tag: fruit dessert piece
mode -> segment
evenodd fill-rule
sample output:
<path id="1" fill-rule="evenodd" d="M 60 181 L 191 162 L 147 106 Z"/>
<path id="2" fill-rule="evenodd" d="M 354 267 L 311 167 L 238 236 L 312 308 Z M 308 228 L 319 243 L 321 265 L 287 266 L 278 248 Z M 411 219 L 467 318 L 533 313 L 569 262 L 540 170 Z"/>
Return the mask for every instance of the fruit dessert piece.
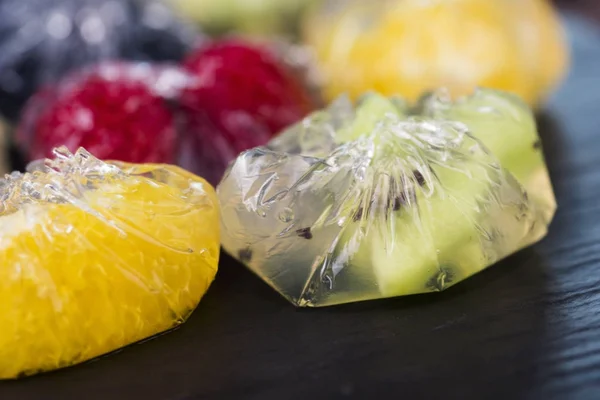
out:
<path id="1" fill-rule="evenodd" d="M 72 152 L 83 146 L 96 157 L 136 163 L 174 163 L 176 159 L 178 133 L 176 108 L 171 103 L 186 80 L 186 75 L 177 69 L 168 67 L 156 67 L 146 63 L 111 63 L 100 64 L 68 75 L 55 86 L 49 86 L 35 95 L 28 103 L 18 129 L 17 141 L 29 160 L 51 156 L 53 148 L 64 145 Z"/>
<path id="2" fill-rule="evenodd" d="M 545 164 L 541 141 L 537 133 L 536 124 L 533 114 L 526 104 L 515 95 L 479 89 L 473 94 L 453 102 L 445 91 L 441 90 L 432 95 L 424 97 L 419 107 L 422 114 L 429 117 L 462 121 L 468 126 L 470 131 L 485 144 L 511 173 L 527 190 L 529 194 L 547 210 L 553 210 L 546 217 L 546 224 L 549 224 L 556 206 L 553 196 L 547 196 L 547 189 L 551 187 L 551 183 Z"/>
<path id="3" fill-rule="evenodd" d="M 295 34 L 300 13 L 304 7 L 315 0 L 261 0 L 257 1 L 239 0 L 170 0 L 176 8 L 180 10 L 185 15 L 195 20 L 212 33 L 220 34 L 230 31 L 236 31 L 249 34 Z"/>
<path id="4" fill-rule="evenodd" d="M 531 105 L 539 106 L 564 75 L 568 62 L 568 50 L 558 17 L 547 0 L 451 0 L 433 1 L 405 0 L 343 1 L 330 0 L 322 2 L 306 15 L 303 32 L 305 41 L 315 49 L 326 84 L 325 91 L 330 99 L 347 92 L 355 99 L 364 91 L 373 89 L 387 95 L 401 95 L 415 101 L 423 92 L 443 86 L 450 88 L 454 95 L 459 96 L 469 93 L 475 87 L 491 87 L 515 93 Z"/>
<path id="5" fill-rule="evenodd" d="M 400 99 L 389 99 L 377 94 L 366 95 L 355 106 L 344 97 L 285 131 L 267 145 L 242 153 L 231 167 L 217 189 L 222 209 L 222 246 L 294 304 L 300 306 L 323 306 L 363 300 L 444 290 L 545 236 L 556 207 L 531 111 L 516 97 L 491 90 L 481 90 L 454 103 L 441 92 L 434 93 L 412 107 Z"/>
<path id="6" fill-rule="evenodd" d="M 180 98 L 180 104 L 186 115 L 186 136 L 182 145 L 180 164 L 192 171 L 206 177 L 211 182 L 218 182 L 227 166 L 241 151 L 264 144 L 277 132 L 307 115 L 314 108 L 309 93 L 297 76 L 267 48 L 238 39 L 229 39 L 215 42 L 196 50 L 184 62 L 183 67 L 192 77 L 192 82 L 186 86 Z"/>
<path id="7" fill-rule="evenodd" d="M 218 204 L 213 188 L 204 180 L 176 167 L 152 164 L 137 165 L 114 162 L 103 163 L 82 149 L 73 155 L 63 148 L 56 151 L 56 158 L 25 174 L 14 173 L 0 183 L 0 304 L 0 378 L 8 379 L 73 365 L 110 352 L 178 326 L 191 314 L 215 277 L 219 255 L 219 225 Z"/>
<path id="8" fill-rule="evenodd" d="M 103 60 L 122 59 L 148 61 L 180 60 L 188 50 L 197 45 L 200 36 L 193 28 L 180 21 L 161 0 L 1 0 L 0 8 L 0 113 L 14 122 L 18 119 L 21 109 L 28 98 L 46 83 L 54 83 L 68 71 Z"/>

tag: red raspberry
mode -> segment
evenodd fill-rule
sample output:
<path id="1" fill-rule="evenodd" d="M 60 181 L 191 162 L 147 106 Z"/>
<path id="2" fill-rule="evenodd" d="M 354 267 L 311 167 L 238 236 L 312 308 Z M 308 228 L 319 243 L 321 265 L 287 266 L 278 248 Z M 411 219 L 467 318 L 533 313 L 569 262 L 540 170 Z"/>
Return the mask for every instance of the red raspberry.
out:
<path id="1" fill-rule="evenodd" d="M 158 91 L 161 76 L 170 71 L 156 69 L 147 64 L 113 63 L 101 65 L 65 78 L 57 85 L 38 92 L 28 103 L 18 131 L 18 140 L 30 159 L 49 157 L 53 148 L 63 145 L 75 152 L 78 147 L 84 147 L 98 158 L 140 163 L 173 163 L 176 153 L 176 133 L 175 118 L 165 98 Z"/>
<path id="2" fill-rule="evenodd" d="M 237 39 L 229 39 L 215 42 L 199 49 L 184 60 L 183 66 L 192 76 L 192 82 L 182 93 L 180 100 L 187 117 L 188 144 L 184 146 L 185 153 L 181 162 L 186 167 L 215 183 L 220 179 L 228 163 L 244 150 L 265 144 L 274 135 L 287 126 L 296 122 L 308 114 L 314 108 L 307 90 L 290 69 L 266 49 Z"/>

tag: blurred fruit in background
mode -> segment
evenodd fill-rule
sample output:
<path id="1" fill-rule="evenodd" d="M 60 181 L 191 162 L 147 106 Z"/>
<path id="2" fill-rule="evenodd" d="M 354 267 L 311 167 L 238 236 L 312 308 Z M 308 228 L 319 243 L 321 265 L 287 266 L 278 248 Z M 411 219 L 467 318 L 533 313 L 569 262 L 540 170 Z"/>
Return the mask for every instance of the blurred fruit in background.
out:
<path id="1" fill-rule="evenodd" d="M 149 63 L 107 62 L 69 73 L 57 85 L 47 85 L 30 99 L 25 108 L 17 129 L 16 142 L 28 161 L 51 156 L 54 147 L 65 146 L 73 152 L 82 146 L 98 158 L 138 163 L 176 163 L 196 173 L 202 173 L 212 184 L 219 181 L 229 162 L 244 150 L 265 144 L 275 134 L 285 127 L 298 121 L 314 109 L 314 101 L 299 72 L 295 72 L 272 47 L 240 39 L 227 39 L 207 43 L 189 54 L 180 67 Z"/>
<path id="2" fill-rule="evenodd" d="M 422 93 L 441 86 L 448 87 L 453 95 L 462 95 L 470 92 L 477 85 L 510 91 L 520 96 L 531 105 L 538 107 L 560 81 L 568 67 L 568 50 L 563 37 L 562 27 L 550 3 L 545 0 L 435 0 L 431 1 L 411 0 L 330 0 L 321 2 L 311 8 L 303 22 L 303 35 L 306 42 L 314 48 L 320 64 L 325 93 L 329 100 L 344 92 L 355 98 L 367 90 L 376 90 L 387 95 L 400 94 L 412 100 L 417 99 Z"/>
<path id="3" fill-rule="evenodd" d="M 311 48 L 301 43 L 299 43 L 279 37 L 263 37 L 243 36 L 244 40 L 260 47 L 267 51 L 276 58 L 278 63 L 284 64 L 287 70 L 291 71 L 294 75 L 308 91 L 311 97 L 312 102 L 319 108 L 324 107 L 325 103 L 321 91 L 322 82 L 320 80 L 321 78 L 314 53 Z"/>
<path id="4" fill-rule="evenodd" d="M 269 34 L 273 33 L 286 34 L 293 34 L 296 27 L 300 12 L 306 5 L 315 0 L 169 0 L 184 15 L 198 22 L 206 29 L 212 33 L 220 34 L 230 31 L 253 34 Z"/>
<path id="5" fill-rule="evenodd" d="M 191 84 L 184 89 L 180 99 L 180 104 L 186 115 L 185 142 L 182 146 L 181 165 L 202 176 L 212 183 L 218 182 L 227 166 L 240 152 L 264 144 L 284 127 L 296 122 L 313 110 L 314 104 L 307 88 L 290 67 L 278 58 L 270 48 L 238 39 L 228 39 L 215 42 L 200 48 L 184 61 L 183 68 L 192 75 Z"/>
<path id="6" fill-rule="evenodd" d="M 17 131 L 16 140 L 28 159 L 33 160 L 52 156 L 52 149 L 63 145 L 73 152 L 82 146 L 99 158 L 140 163 L 172 163 L 176 160 L 177 142 L 177 116 L 168 100 L 176 98 L 178 89 L 185 84 L 185 75 L 175 68 L 154 66 L 147 63 L 107 63 L 69 74 L 56 85 L 46 87 L 28 101 Z"/>
<path id="7" fill-rule="evenodd" d="M 196 45 L 199 38 L 198 33 L 175 16 L 163 0 L 0 0 L 0 114 L 13 121 L 18 118 L 22 107 L 29 97 L 44 83 L 55 82 L 68 71 L 92 63 L 108 59 L 149 60 L 180 60 L 188 50 Z"/>

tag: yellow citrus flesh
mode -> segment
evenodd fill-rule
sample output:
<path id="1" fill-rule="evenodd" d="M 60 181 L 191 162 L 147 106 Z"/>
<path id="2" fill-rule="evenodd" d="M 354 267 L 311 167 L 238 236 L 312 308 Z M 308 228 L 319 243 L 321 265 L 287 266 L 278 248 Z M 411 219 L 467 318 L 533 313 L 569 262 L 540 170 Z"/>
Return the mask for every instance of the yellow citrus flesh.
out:
<path id="1" fill-rule="evenodd" d="M 305 39 L 315 49 L 324 77 L 326 95 L 330 100 L 346 92 L 354 99 L 371 89 L 386 95 L 401 95 L 409 100 L 417 100 L 424 92 L 441 87 L 447 87 L 455 97 L 468 94 L 477 86 L 504 90 L 517 94 L 531 105 L 537 105 L 558 82 L 567 68 L 568 55 L 560 24 L 553 10 L 546 0 L 435 0 L 431 1 L 407 0 L 379 0 L 377 8 L 370 2 L 350 1 L 348 6 L 328 14 L 326 7 L 308 14 L 304 25 Z"/>
<path id="2" fill-rule="evenodd" d="M 162 332 L 182 323 L 194 309 L 214 278 L 219 256 L 219 219 L 217 201 L 213 188 L 205 181 L 174 167 L 156 166 L 129 166 L 122 164 L 132 175 L 125 179 L 111 182 L 84 193 L 75 203 L 55 203 L 29 204 L 10 214 L 0 217 L 0 349 L 0 378 L 6 379 L 51 370 L 85 361 Z M 167 183 L 144 177 L 144 173 L 158 168 L 172 175 Z"/>

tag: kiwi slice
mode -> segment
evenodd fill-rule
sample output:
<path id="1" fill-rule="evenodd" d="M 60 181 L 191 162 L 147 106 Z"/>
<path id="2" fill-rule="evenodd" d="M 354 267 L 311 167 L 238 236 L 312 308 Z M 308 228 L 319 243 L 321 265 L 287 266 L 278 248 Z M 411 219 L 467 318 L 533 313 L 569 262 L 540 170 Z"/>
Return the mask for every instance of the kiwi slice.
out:
<path id="1" fill-rule="evenodd" d="M 510 93 L 482 88 L 476 90 L 472 95 L 461 98 L 452 103 L 442 90 L 427 97 L 422 101 L 424 105 L 422 113 L 428 118 L 443 119 L 460 121 L 468 127 L 470 133 L 483 143 L 492 154 L 500 161 L 501 165 L 521 183 L 537 206 L 544 223 L 549 224 L 555 212 L 556 204 L 549 175 L 546 166 L 541 142 L 532 110 L 517 96 Z"/>
<path id="2" fill-rule="evenodd" d="M 242 153 L 231 166 L 218 188 L 222 214 L 222 246 L 296 306 L 323 306 L 379 298 L 444 290 L 544 236 L 556 207 L 531 111 L 516 98 L 501 92 L 482 90 L 454 102 L 441 91 L 426 95 L 416 106 L 369 92 L 355 104 L 344 96 L 284 131 L 265 146 Z"/>
<path id="3" fill-rule="evenodd" d="M 438 93 L 430 96 L 418 114 L 409 115 L 407 110 L 378 95 L 370 95 L 359 104 L 354 122 L 338 135 L 340 141 L 355 140 L 367 132 L 382 136 L 373 140 L 379 144 L 373 158 L 373 185 L 364 196 L 367 200 L 343 230 L 340 248 L 348 241 L 358 242 L 358 249 L 350 261 L 356 274 L 365 274 L 364 269 L 372 269 L 377 286 L 384 297 L 443 290 L 477 272 L 537 238 L 541 233 L 533 232 L 534 220 L 524 187 L 518 182 L 534 182 L 533 175 L 545 168 L 539 148 L 533 117 L 519 101 L 497 92 L 481 91 L 456 103 L 444 102 Z M 373 205 L 373 195 L 387 198 L 379 208 Z"/>

